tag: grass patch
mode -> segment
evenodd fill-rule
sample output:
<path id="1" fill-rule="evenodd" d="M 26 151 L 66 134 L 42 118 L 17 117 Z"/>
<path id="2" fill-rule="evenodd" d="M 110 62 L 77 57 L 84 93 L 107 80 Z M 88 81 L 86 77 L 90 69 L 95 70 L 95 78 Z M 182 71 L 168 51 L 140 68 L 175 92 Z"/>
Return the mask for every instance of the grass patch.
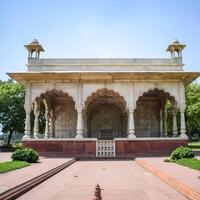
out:
<path id="1" fill-rule="evenodd" d="M 199 170 L 200 172 L 200 160 L 195 158 L 182 158 L 184 159 L 180 159 L 176 161 L 176 163 L 181 165 L 186 166 L 192 169 Z"/>
<path id="2" fill-rule="evenodd" d="M 188 142 L 188 147 L 189 147 L 193 149 L 200 149 L 200 142 L 190 142 L 189 144 Z"/>
<path id="3" fill-rule="evenodd" d="M 163 162 L 173 162 L 169 159 L 167 158 L 163 160 L 165 161 Z"/>
<path id="4" fill-rule="evenodd" d="M 29 166 L 31 164 L 24 161 L 7 161 L 9 162 L 4 162 L 0 163 L 0 173 L 3 173 L 11 171 L 25 167 Z"/>

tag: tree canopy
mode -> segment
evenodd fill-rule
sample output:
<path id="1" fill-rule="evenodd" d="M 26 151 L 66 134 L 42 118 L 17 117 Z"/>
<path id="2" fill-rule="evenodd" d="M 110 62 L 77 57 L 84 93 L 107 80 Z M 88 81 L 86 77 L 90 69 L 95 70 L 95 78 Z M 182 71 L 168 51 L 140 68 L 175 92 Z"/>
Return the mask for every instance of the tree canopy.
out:
<path id="1" fill-rule="evenodd" d="M 16 131 L 22 133 L 24 132 L 25 110 L 24 112 L 25 88 L 21 85 L 10 80 L 6 81 L 0 81 L 0 124 L 2 124 L 2 131 L 4 132 L 8 132 L 9 134 L 8 141 L 7 145 L 9 145 L 12 135 L 13 131 Z"/>
<path id="2" fill-rule="evenodd" d="M 191 84 L 186 87 L 186 120 L 187 132 L 190 134 L 196 133 L 200 133 L 200 84 L 196 82 Z"/>

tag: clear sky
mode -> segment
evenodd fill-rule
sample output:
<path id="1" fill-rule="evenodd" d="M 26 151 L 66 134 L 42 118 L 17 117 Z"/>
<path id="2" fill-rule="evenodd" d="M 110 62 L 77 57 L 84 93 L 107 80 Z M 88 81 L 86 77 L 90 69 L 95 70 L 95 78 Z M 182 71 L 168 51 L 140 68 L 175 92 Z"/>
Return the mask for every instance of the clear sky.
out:
<path id="1" fill-rule="evenodd" d="M 170 57 L 165 50 L 171 40 L 176 38 L 187 46 L 183 53 L 183 57 L 185 65 L 184 69 L 190 71 L 200 71 L 200 0 L 0 0 L 0 79 L 7 80 L 6 72 L 26 70 L 25 64 L 27 57 L 27 53 L 23 45 L 32 41 L 36 37 L 46 50 L 40 57 L 126 57 L 130 58 L 163 57 Z"/>

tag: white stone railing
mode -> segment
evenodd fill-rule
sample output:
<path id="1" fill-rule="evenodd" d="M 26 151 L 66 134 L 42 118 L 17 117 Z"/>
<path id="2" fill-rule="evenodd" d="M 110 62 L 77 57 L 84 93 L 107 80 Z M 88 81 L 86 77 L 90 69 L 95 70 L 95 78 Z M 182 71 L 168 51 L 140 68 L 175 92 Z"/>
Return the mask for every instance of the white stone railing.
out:
<path id="1" fill-rule="evenodd" d="M 115 141 L 113 140 L 97 140 L 96 145 L 96 157 L 115 157 Z"/>

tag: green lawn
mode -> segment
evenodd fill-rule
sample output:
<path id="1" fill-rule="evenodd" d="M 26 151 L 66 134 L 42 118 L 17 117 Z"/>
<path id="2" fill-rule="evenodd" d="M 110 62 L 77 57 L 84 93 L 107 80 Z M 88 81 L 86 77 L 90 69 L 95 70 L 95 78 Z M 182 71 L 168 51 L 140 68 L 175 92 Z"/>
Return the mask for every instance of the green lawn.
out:
<path id="1" fill-rule="evenodd" d="M 184 159 L 180 159 L 175 162 L 181 165 L 186 166 L 193 169 L 198 170 L 200 171 L 200 160 L 195 158 L 182 158 Z"/>
<path id="2" fill-rule="evenodd" d="M 31 164 L 24 161 L 7 161 L 9 162 L 4 162 L 0 163 L 0 173 L 4 173 L 10 171 L 11 171 L 25 167 L 29 166 Z"/>
<path id="3" fill-rule="evenodd" d="M 200 142 L 189 142 L 188 144 L 188 148 L 189 147 L 193 149 L 200 149 Z"/>

